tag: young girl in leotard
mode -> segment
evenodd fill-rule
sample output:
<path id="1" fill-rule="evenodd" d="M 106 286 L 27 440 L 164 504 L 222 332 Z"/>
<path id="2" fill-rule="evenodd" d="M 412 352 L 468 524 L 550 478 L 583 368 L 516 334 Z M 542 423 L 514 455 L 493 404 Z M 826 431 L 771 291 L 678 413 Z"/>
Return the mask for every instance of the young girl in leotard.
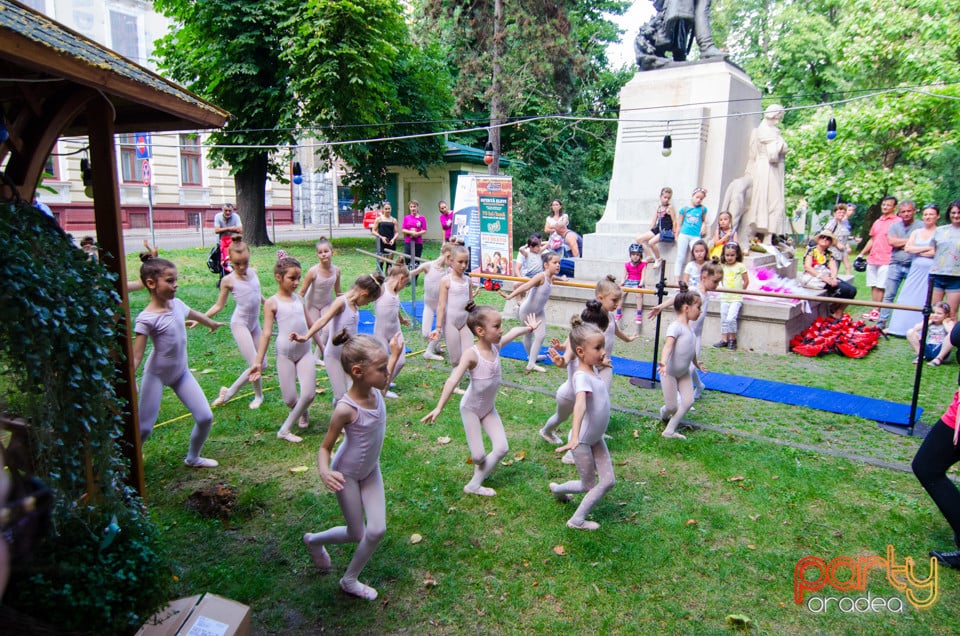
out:
<path id="1" fill-rule="evenodd" d="M 436 315 L 439 298 L 440 281 L 448 273 L 452 243 L 444 243 L 441 247 L 440 256 L 435 260 L 422 263 L 411 273 L 411 277 L 426 272 L 423 281 L 424 296 L 423 300 L 424 306 L 421 323 L 422 335 L 428 342 L 426 350 L 423 354 L 423 359 L 439 361 L 443 360 L 438 348 L 440 343 L 439 339 L 430 339 L 430 335 L 433 330 L 433 322 Z M 442 326 L 437 322 L 438 327 Z"/>
<path id="2" fill-rule="evenodd" d="M 569 339 L 578 360 L 578 369 L 574 376 L 575 405 L 570 440 L 558 448 L 557 453 L 571 451 L 580 479 L 559 484 L 550 482 L 550 490 L 560 501 L 568 501 L 573 493 L 586 492 L 584 498 L 566 525 L 572 529 L 597 530 L 600 524 L 586 520 L 586 516 L 604 494 L 612 488 L 615 483 L 611 459 L 603 437 L 609 424 L 610 408 L 607 386 L 597 371 L 597 366 L 601 364 L 606 356 L 604 349 L 604 335 L 595 325 L 582 323 L 574 318 Z"/>
<path id="3" fill-rule="evenodd" d="M 608 358 L 612 357 L 615 340 L 618 338 L 625 342 L 633 342 L 639 335 L 635 333 L 629 335 L 621 330 L 615 319 L 615 309 L 620 302 L 623 293 L 614 275 L 607 275 L 606 277 L 598 281 L 595 288 L 596 298 L 609 316 L 609 323 L 604 331 L 605 349 Z M 613 366 L 606 365 L 601 367 L 599 372 L 609 391 L 612 386 L 613 378 Z"/>
<path id="4" fill-rule="evenodd" d="M 274 274 L 279 290 L 264 303 L 264 323 L 255 362 L 249 370 L 251 380 L 259 380 L 262 370 L 261 362 L 267 352 L 275 320 L 278 328 L 278 335 L 275 343 L 277 372 L 282 398 L 291 410 L 277 434 L 277 438 L 293 443 L 300 443 L 303 438 L 290 432 L 295 421 L 301 429 L 309 427 L 308 410 L 315 397 L 316 389 L 316 371 L 314 357 L 306 340 L 298 342 L 291 340 L 296 332 L 306 330 L 307 316 L 301 297 L 295 293 L 301 278 L 300 262 L 290 257 L 281 257 L 274 266 Z M 297 386 L 298 381 L 300 390 L 298 395 Z"/>
<path id="5" fill-rule="evenodd" d="M 698 293 L 688 290 L 686 284 L 681 281 L 679 293 L 675 296 L 673 305 L 676 313 L 676 319 L 668 328 L 665 342 L 658 365 L 665 404 L 660 410 L 661 419 L 667 426 L 662 433 L 662 437 L 683 439 L 687 437 L 675 431 L 681 420 L 692 405 L 694 400 L 691 366 L 702 371 L 706 370 L 697 358 L 696 337 L 689 324 L 699 318 L 702 309 L 701 298 Z M 677 402 L 678 392 L 680 397 L 679 408 Z"/>
<path id="6" fill-rule="evenodd" d="M 560 258 L 558 254 L 551 252 L 543 254 L 542 259 L 544 271 L 534 275 L 531 279 L 514 288 L 509 294 L 501 292 L 503 297 L 510 300 L 523 293 L 529 291 L 520 306 L 518 314 L 521 321 L 526 322 L 528 317 L 532 317 L 539 325 L 535 332 L 524 336 L 523 343 L 528 355 L 527 371 L 546 372 L 545 368 L 536 364 L 546 332 L 545 319 L 545 308 L 551 292 L 553 280 L 560 270 Z"/>
<path id="7" fill-rule="evenodd" d="M 470 383 L 460 403 L 460 411 L 474 468 L 473 477 L 464 488 L 465 493 L 486 496 L 495 496 L 496 491 L 482 484 L 509 450 L 503 425 L 496 409 L 495 400 L 501 379 L 500 348 L 521 335 L 535 330 L 540 326 L 532 315 L 527 317 L 525 326 L 514 328 L 504 335 L 502 331 L 502 319 L 499 311 L 490 306 L 477 306 L 471 301 L 467 307 L 468 315 L 467 323 L 478 342 L 463 353 L 458 364 L 445 383 L 437 406 L 420 421 L 434 423 L 463 376 L 469 373 Z M 492 445 L 490 452 L 486 453 L 482 436 L 485 431 Z"/>
<path id="8" fill-rule="evenodd" d="M 347 389 L 347 377 L 340 364 L 340 346 L 332 344 L 332 335 L 338 333 L 344 328 L 352 335 L 356 335 L 359 323 L 359 308 L 377 300 L 382 290 L 383 276 L 379 274 L 363 275 L 357 278 L 351 287 L 344 295 L 337 297 L 324 314 L 314 322 L 304 336 L 298 331 L 290 335 L 290 339 L 305 343 L 316 333 L 329 324 L 330 326 L 328 338 L 324 346 L 326 367 L 332 390 L 334 404 L 344 395 Z"/>
<path id="9" fill-rule="evenodd" d="M 333 336 L 332 343 L 341 349 L 339 360 L 343 370 L 351 379 L 351 387 L 334 408 L 329 427 L 318 452 L 318 466 L 321 479 L 326 488 L 335 493 L 346 523 L 321 532 L 303 534 L 303 540 L 314 563 L 324 574 L 331 569 L 331 559 L 325 548 L 326 544 L 358 543 L 357 548 L 339 584 L 345 592 L 367 600 L 377 599 L 376 589 L 358 581 L 358 576 L 378 545 L 386 531 L 385 494 L 379 461 L 386 430 L 386 410 L 381 392 L 387 387 L 403 344 L 396 338 L 389 343 L 391 353 L 389 359 L 383 346 L 375 339 L 367 335 L 350 335 L 345 329 Z M 344 439 L 331 459 L 333 448 L 342 432 Z"/>
<path id="10" fill-rule="evenodd" d="M 209 327 L 212 332 L 224 325 L 192 309 L 175 297 L 177 289 L 177 268 L 171 261 L 146 255 L 140 271 L 141 281 L 150 292 L 150 301 L 144 310 L 137 316 L 134 327 L 133 362 L 135 369 L 139 368 L 149 338 L 153 343 L 153 350 L 147 360 L 140 384 L 139 415 L 141 443 L 146 441 L 151 434 L 158 415 L 164 386 L 170 386 L 194 417 L 195 424 L 191 434 L 189 448 L 184 463 L 192 467 L 214 467 L 219 464 L 216 460 L 201 457 L 200 452 L 212 426 L 213 414 L 202 390 L 187 365 L 185 320 L 192 320 Z"/>
<path id="11" fill-rule="evenodd" d="M 236 305 L 230 321 L 230 328 L 238 347 L 248 366 L 230 387 L 221 387 L 217 398 L 211 403 L 211 407 L 220 406 L 230 400 L 249 380 L 249 367 L 255 363 L 255 357 L 261 333 L 259 321 L 260 307 L 264 300 L 261 291 L 261 286 L 256 270 L 249 267 L 250 253 L 246 243 L 236 236 L 227 250 L 233 271 L 222 279 L 217 301 L 204 314 L 213 319 L 225 306 L 228 294 L 233 294 Z M 255 396 L 249 405 L 249 409 L 258 409 L 263 402 L 262 379 L 252 382 Z"/>
<path id="12" fill-rule="evenodd" d="M 387 277 L 382 286 L 382 293 L 375 303 L 374 308 L 375 321 L 374 328 L 374 336 L 385 348 L 389 350 L 391 339 L 400 334 L 401 348 L 390 380 L 391 384 L 399 374 L 405 364 L 405 347 L 402 343 L 401 325 L 406 326 L 409 322 L 400 312 L 400 301 L 397 293 L 410 283 L 410 272 L 402 259 L 397 259 L 388 271 Z M 387 391 L 384 397 L 397 398 L 396 394 L 391 391 Z"/>
<path id="13" fill-rule="evenodd" d="M 462 353 L 470 348 L 473 342 L 473 336 L 467 325 L 467 305 L 478 291 L 472 291 L 470 279 L 465 274 L 468 264 L 469 253 L 465 247 L 458 245 L 452 247 L 450 259 L 451 271 L 441 279 L 438 296 L 436 326 L 429 337 L 436 341 L 442 333 L 446 341 L 451 365 L 459 365 Z"/>
<path id="14" fill-rule="evenodd" d="M 322 236 L 316 243 L 316 251 L 319 262 L 308 270 L 303 280 L 299 295 L 303 298 L 310 324 L 319 319 L 325 311 L 341 293 L 341 275 L 340 268 L 332 264 L 333 247 L 329 240 Z M 323 352 L 323 345 L 327 337 L 325 330 L 321 330 L 314 337 L 316 348 L 315 356 L 319 365 Z"/>
<path id="15" fill-rule="evenodd" d="M 547 441 L 554 444 L 561 444 L 562 440 L 557 436 L 555 431 L 573 412 L 576 395 L 573 386 L 573 378 L 578 366 L 578 360 L 568 338 L 559 348 L 565 353 L 560 354 L 557 347 L 551 347 L 548 353 L 554 365 L 560 368 L 566 367 L 567 377 L 565 381 L 557 390 L 555 395 L 557 407 L 555 412 L 540 430 L 540 435 Z M 605 331 L 609 325 L 610 319 L 609 313 L 604 310 L 599 300 L 592 299 L 586 302 L 586 308 L 580 313 L 580 320 L 585 323 L 596 325 L 601 331 Z"/>

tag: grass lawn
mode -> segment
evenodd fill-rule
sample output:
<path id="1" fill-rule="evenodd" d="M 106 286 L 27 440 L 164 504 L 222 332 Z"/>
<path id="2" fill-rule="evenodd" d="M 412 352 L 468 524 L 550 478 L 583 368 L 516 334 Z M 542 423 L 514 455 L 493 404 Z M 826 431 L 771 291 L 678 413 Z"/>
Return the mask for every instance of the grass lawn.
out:
<path id="1" fill-rule="evenodd" d="M 928 550 L 951 548 L 951 531 L 908 468 L 920 440 L 887 433 L 870 421 L 707 391 L 686 419 L 699 426 L 685 442 L 659 437 L 661 392 L 634 388 L 622 377 L 615 378 L 609 445 L 618 482 L 589 517 L 601 524 L 599 532 L 572 531 L 564 525 L 575 505 L 555 503 L 546 484 L 572 478 L 576 469 L 562 464 L 536 431 L 551 413 L 562 372 L 524 375 L 522 361 L 504 360 L 499 406 L 512 449 L 487 483 L 499 493 L 493 499 L 462 494 L 472 472 L 456 403 L 449 404 L 434 426 L 418 422 L 436 402 L 450 368 L 412 356 L 397 381 L 400 399 L 388 402 L 388 431 L 381 461 L 387 493 L 388 533 L 360 578 L 381 593 L 373 603 L 346 596 L 337 586 L 354 546 L 330 546 L 334 572 L 320 576 L 307 555 L 300 537 L 343 522 L 335 497 L 323 488 L 316 471 L 316 454 L 332 408 L 325 372 L 318 372 L 318 393 L 303 444 L 281 442 L 274 437 L 289 409 L 281 402 L 272 364 L 265 379 L 266 401 L 258 411 L 248 410 L 249 391 L 214 411 L 215 425 L 203 453 L 222 464 L 211 471 L 183 467 L 192 421 L 172 392 L 166 390 L 158 426 L 144 448 L 148 505 L 175 562 L 179 596 L 210 591 L 251 605 L 256 634 L 662 633 L 729 634 L 728 615 L 748 616 L 755 634 L 935 634 L 955 623 L 955 600 L 960 588 L 957 572 L 940 568 L 934 604 L 917 610 L 877 566 L 868 572 L 864 590 L 808 592 L 803 605 L 794 602 L 794 569 L 803 557 L 884 557 L 892 545 L 897 566 L 915 558 L 917 578 L 929 576 Z M 907 342 L 892 337 L 860 361 L 833 355 L 817 359 L 704 349 L 708 369 L 815 386 L 909 404 L 915 369 Z M 201 328 L 189 332 L 190 365 L 210 400 L 245 367 L 227 327 L 211 335 Z M 215 277 L 205 270 L 206 249 L 164 252 L 180 267 L 179 298 L 202 312 L 216 300 Z M 918 400 L 928 425 L 940 418 L 956 388 L 957 366 L 924 367 Z M 185 504 L 192 492 L 221 483 L 238 489 L 237 505 L 226 519 L 205 520 Z M 334 260 L 343 270 L 344 287 L 373 264 L 353 248 L 372 249 L 371 240 L 337 240 Z M 251 255 L 267 297 L 277 289 L 272 274 L 275 250 L 261 247 Z M 642 338 L 630 344 L 617 343 L 616 355 L 651 359 L 652 341 Z M 901 611 L 848 611 L 853 600 L 870 595 Z M 310 242 L 281 245 L 308 267 L 317 261 Z M 408 346 L 416 352 L 425 344 L 418 331 L 406 330 Z M 146 305 L 146 292 L 133 293 L 133 316 Z M 482 291 L 478 302 L 503 306 L 498 295 Z M 856 575 L 845 565 L 833 573 L 844 582 Z M 810 597 L 833 597 L 824 612 Z M 232 300 L 218 319 L 228 322 Z M 934 592 L 916 590 L 921 601 Z M 860 274 L 861 298 L 868 297 Z"/>

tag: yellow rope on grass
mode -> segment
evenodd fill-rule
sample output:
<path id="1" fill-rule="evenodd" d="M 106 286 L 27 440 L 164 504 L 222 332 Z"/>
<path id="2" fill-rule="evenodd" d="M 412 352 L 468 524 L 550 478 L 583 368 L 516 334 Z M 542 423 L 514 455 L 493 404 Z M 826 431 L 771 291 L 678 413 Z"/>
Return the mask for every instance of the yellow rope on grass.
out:
<path id="1" fill-rule="evenodd" d="M 186 413 L 160 423 L 155 424 L 154 429 L 192 416 L 192 413 L 188 412 Z M 253 391 L 241 395 L 237 395 L 223 404 L 211 408 L 220 408 L 232 402 L 254 395 Z M 278 387 L 268 387 L 263 389 L 264 393 L 268 391 L 274 390 Z"/>

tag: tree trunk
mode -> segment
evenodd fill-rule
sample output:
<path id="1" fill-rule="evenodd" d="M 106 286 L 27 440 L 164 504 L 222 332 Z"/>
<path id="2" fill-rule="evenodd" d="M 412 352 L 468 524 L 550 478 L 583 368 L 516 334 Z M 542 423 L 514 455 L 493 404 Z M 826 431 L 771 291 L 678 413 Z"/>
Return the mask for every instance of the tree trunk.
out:
<path id="1" fill-rule="evenodd" d="M 502 28 L 503 18 L 503 7 L 502 0 L 495 0 L 494 7 L 492 69 L 489 140 L 493 148 L 493 159 L 488 168 L 488 175 L 498 175 L 500 171 L 501 138 L 499 126 L 503 117 L 501 95 L 502 90 L 501 79 L 502 70 L 501 65 L 503 38 Z"/>
<path id="2" fill-rule="evenodd" d="M 237 209 L 243 224 L 243 235 L 244 241 L 254 246 L 271 245 L 266 223 L 265 194 L 268 160 L 267 153 L 259 154 L 247 165 L 237 170 L 234 176 L 235 186 L 237 197 Z"/>

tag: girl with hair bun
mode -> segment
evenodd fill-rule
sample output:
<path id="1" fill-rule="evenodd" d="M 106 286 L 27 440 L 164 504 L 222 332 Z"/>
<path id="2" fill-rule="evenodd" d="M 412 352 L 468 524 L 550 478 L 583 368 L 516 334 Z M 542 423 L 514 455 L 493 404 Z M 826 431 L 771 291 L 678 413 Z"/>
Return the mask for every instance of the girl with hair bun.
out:
<path id="1" fill-rule="evenodd" d="M 476 344 L 463 353 L 457 366 L 444 384 L 438 405 L 420 421 L 426 423 L 435 422 L 463 376 L 469 373 L 470 383 L 460 403 L 460 411 L 474 468 L 473 478 L 464 487 L 464 493 L 485 496 L 495 496 L 497 491 L 482 484 L 509 450 L 505 432 L 501 419 L 496 409 L 495 400 L 501 380 L 500 348 L 519 336 L 534 331 L 540 326 L 534 317 L 528 315 L 525 326 L 514 328 L 504 335 L 502 329 L 502 317 L 498 310 L 489 306 L 477 306 L 471 301 L 467 306 L 467 325 L 477 339 Z M 484 449 L 483 432 L 490 438 L 492 447 L 488 454 Z"/>
<path id="2" fill-rule="evenodd" d="M 346 523 L 318 533 L 304 533 L 303 540 L 315 565 L 325 574 L 333 565 L 325 546 L 329 544 L 357 543 L 357 548 L 339 584 L 343 591 L 366 600 L 376 600 L 377 590 L 359 581 L 358 576 L 386 533 L 385 491 L 379 461 L 386 430 L 386 411 L 382 393 L 386 389 L 402 348 L 399 334 L 391 339 L 389 357 L 380 342 L 368 335 L 351 335 L 345 328 L 332 337 L 331 343 L 340 349 L 339 362 L 343 371 L 351 380 L 350 388 L 336 405 L 318 454 L 318 467 L 323 486 L 335 493 Z M 334 454 L 333 449 L 342 432 L 343 441 Z"/>
<path id="3" fill-rule="evenodd" d="M 332 336 L 344 329 L 353 336 L 357 334 L 359 322 L 359 308 L 377 300 L 382 292 L 383 275 L 377 273 L 372 275 L 368 274 L 359 276 L 344 295 L 337 297 L 322 316 L 314 322 L 304 336 L 297 332 L 290 335 L 290 339 L 299 342 L 305 342 L 330 323 L 329 335 L 324 347 L 325 363 L 331 386 L 335 404 L 347 391 L 347 377 L 340 366 L 340 347 L 332 342 Z"/>
<path id="4" fill-rule="evenodd" d="M 658 365 L 665 404 L 660 410 L 661 419 L 666 426 L 661 436 L 669 438 L 687 439 L 676 430 L 681 420 L 692 405 L 694 400 L 693 381 L 691 377 L 691 366 L 705 372 L 705 367 L 698 361 L 697 354 L 696 337 L 690 324 L 698 319 L 701 313 L 702 303 L 700 294 L 689 290 L 682 280 L 679 285 L 680 289 L 673 301 L 676 319 L 668 328 L 665 342 Z M 676 399 L 679 393 L 680 399 L 679 406 Z"/>
<path id="5" fill-rule="evenodd" d="M 295 421 L 302 430 L 309 426 L 308 410 L 316 395 L 316 373 L 315 360 L 306 341 L 295 341 L 293 337 L 297 331 L 305 330 L 307 325 L 307 314 L 303 303 L 296 291 L 301 279 L 301 267 L 298 260 L 283 255 L 274 266 L 274 275 L 278 285 L 277 293 L 264 302 L 264 323 L 254 364 L 250 367 L 249 379 L 258 382 L 262 373 L 262 361 L 267 353 L 275 321 L 278 331 L 275 347 L 277 372 L 282 398 L 291 411 L 277 432 L 277 438 L 293 443 L 303 442 L 301 437 L 290 432 Z"/>
<path id="6" fill-rule="evenodd" d="M 326 309 L 332 304 L 335 298 L 341 295 L 341 269 L 332 263 L 333 249 L 331 242 L 326 237 L 322 237 L 315 243 L 318 263 L 309 269 L 303 279 L 299 294 L 303 299 L 307 311 L 309 325 L 321 317 Z M 315 354 L 318 366 L 323 364 L 320 360 L 323 354 L 323 346 L 328 334 L 322 329 L 314 337 L 316 347 Z"/>

